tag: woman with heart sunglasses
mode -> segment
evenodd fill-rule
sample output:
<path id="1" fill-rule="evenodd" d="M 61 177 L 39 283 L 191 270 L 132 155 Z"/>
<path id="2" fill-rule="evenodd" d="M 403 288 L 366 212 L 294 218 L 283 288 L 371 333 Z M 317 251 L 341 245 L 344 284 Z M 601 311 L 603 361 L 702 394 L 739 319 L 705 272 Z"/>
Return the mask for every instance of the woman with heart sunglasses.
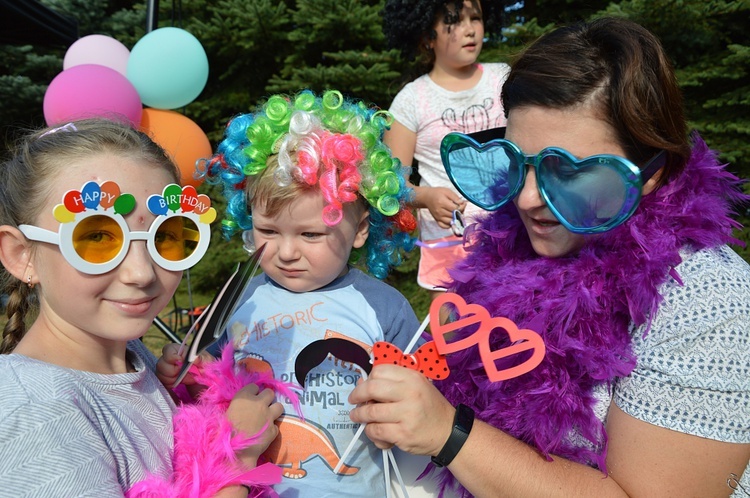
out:
<path id="1" fill-rule="evenodd" d="M 366 433 L 380 445 L 395 444 L 410 453 L 430 456 L 441 469 L 436 476 L 441 490 L 448 493 L 456 483 L 459 494 L 485 497 L 724 496 L 750 488 L 750 288 L 750 266 L 727 246 L 737 225 L 732 216 L 737 203 L 747 201 L 734 176 L 727 172 L 697 133 L 689 134 L 674 71 L 658 39 L 643 27 L 623 19 L 605 18 L 555 29 L 527 48 L 514 63 L 501 93 L 508 120 L 504 135 L 475 137 L 451 134 L 443 143 L 443 159 L 454 184 L 466 198 L 493 213 L 466 228 L 469 256 L 451 272 L 452 290 L 464 298 L 541 335 L 547 351 L 538 367 L 519 377 L 491 383 L 475 347 L 448 355 L 449 378 L 431 383 L 408 369 L 376 364 L 368 380 L 356 388 L 349 400 L 363 404 L 351 412 L 353 421 L 368 423 Z M 496 327 L 489 339 L 491 352 L 510 346 L 508 331 Z M 528 360 L 528 351 L 496 362 L 497 370 L 514 368 Z M 448 341 L 461 341 L 475 330 L 460 330 Z"/>

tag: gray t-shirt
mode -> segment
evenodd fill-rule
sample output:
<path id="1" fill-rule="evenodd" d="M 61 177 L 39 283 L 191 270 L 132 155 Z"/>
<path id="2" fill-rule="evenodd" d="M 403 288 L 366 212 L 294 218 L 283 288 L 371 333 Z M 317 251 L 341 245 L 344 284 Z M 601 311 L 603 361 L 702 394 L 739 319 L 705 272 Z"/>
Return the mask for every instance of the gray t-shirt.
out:
<path id="1" fill-rule="evenodd" d="M 128 357 L 137 371 L 133 373 L 104 375 L 64 368 L 16 354 L 0 355 L 0 494 L 2 498 L 39 497 L 120 497 L 135 483 L 151 474 L 167 478 L 172 472 L 171 458 L 173 445 L 172 415 L 175 406 L 167 392 L 154 374 L 155 358 L 140 341 L 130 341 Z"/>

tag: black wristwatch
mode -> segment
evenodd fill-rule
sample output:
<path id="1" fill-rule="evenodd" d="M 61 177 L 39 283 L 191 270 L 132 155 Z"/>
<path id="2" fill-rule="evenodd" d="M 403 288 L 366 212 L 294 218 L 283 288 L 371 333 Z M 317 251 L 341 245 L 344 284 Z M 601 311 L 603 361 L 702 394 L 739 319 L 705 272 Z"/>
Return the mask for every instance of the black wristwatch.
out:
<path id="1" fill-rule="evenodd" d="M 443 467 L 449 465 L 463 446 L 467 439 L 473 425 L 475 414 L 473 409 L 463 404 L 459 404 L 456 408 L 452 431 L 448 439 L 438 455 L 431 458 L 432 462 L 439 467 Z"/>

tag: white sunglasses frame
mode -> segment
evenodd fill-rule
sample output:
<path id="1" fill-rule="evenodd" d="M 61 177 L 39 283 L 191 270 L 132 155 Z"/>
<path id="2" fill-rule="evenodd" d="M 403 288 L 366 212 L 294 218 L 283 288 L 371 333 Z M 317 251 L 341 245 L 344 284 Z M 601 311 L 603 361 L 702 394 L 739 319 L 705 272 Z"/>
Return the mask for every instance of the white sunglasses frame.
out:
<path id="1" fill-rule="evenodd" d="M 195 265 L 204 256 L 210 241 L 210 225 L 200 222 L 200 216 L 192 212 L 176 213 L 165 215 L 158 215 L 151 224 L 148 231 L 131 231 L 123 217 L 99 211 L 88 211 L 77 214 L 75 222 L 61 223 L 57 232 L 30 225 L 23 224 L 18 227 L 27 239 L 34 241 L 57 245 L 66 261 L 77 270 L 90 275 L 100 275 L 113 270 L 122 263 L 128 252 L 132 241 L 143 240 L 153 261 L 162 268 L 171 271 L 182 271 Z M 123 234 L 123 243 L 119 252 L 112 260 L 102 263 L 92 263 L 81 258 L 75 250 L 72 239 L 74 229 L 81 221 L 92 216 L 105 216 L 114 220 L 121 227 Z M 176 216 L 186 217 L 195 224 L 199 232 L 198 244 L 190 256 L 180 261 L 174 261 L 166 259 L 159 254 L 155 245 L 155 239 L 158 228 L 167 220 Z"/>

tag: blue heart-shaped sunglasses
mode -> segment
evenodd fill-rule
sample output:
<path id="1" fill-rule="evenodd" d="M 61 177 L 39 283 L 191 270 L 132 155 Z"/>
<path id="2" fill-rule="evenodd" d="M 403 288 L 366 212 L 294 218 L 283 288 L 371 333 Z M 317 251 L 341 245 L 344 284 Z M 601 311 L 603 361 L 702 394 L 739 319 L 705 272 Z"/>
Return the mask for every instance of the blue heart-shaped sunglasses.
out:
<path id="1" fill-rule="evenodd" d="M 443 138 L 441 145 L 441 157 L 449 178 L 462 195 L 471 202 L 488 211 L 497 210 L 518 195 L 524 184 L 526 175 L 526 164 L 534 167 L 539 190 L 548 207 L 564 227 L 575 233 L 589 234 L 605 232 L 625 222 L 634 212 L 640 200 L 642 185 L 665 165 L 666 151 L 660 151 L 641 169 L 626 158 L 605 154 L 578 159 L 564 149 L 553 147 L 546 148 L 536 155 L 525 155 L 517 145 L 503 138 L 505 128 L 498 128 L 472 134 L 450 133 Z"/>

